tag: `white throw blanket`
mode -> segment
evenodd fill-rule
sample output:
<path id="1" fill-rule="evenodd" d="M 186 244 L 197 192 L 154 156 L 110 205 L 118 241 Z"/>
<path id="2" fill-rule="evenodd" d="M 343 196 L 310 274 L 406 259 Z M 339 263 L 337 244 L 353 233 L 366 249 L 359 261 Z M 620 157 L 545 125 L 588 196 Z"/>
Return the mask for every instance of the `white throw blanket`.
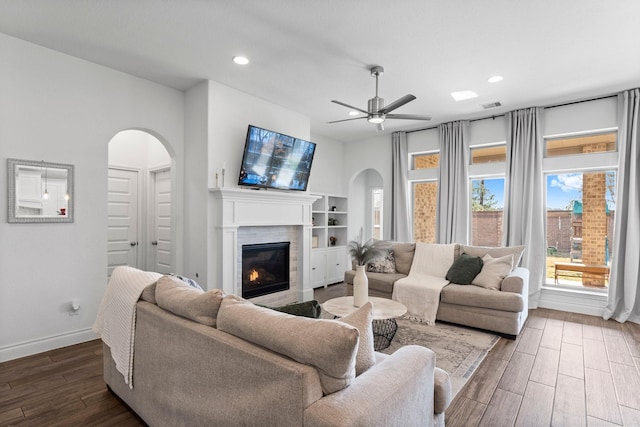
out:
<path id="1" fill-rule="evenodd" d="M 123 374 L 125 382 L 133 389 L 133 357 L 136 310 L 136 303 L 145 287 L 156 282 L 163 275 L 155 272 L 146 272 L 130 267 L 117 267 L 113 271 L 99 309 L 97 317 L 92 329 L 110 348 L 112 357 L 119 372 Z"/>
<path id="2" fill-rule="evenodd" d="M 435 324 L 436 317 L 442 288 L 450 282 L 445 277 L 454 260 L 455 244 L 438 244 L 416 243 L 415 253 L 409 274 L 406 278 L 399 279 L 394 285 L 392 299 L 401 303 L 407 307 L 407 316 L 430 325 Z"/>

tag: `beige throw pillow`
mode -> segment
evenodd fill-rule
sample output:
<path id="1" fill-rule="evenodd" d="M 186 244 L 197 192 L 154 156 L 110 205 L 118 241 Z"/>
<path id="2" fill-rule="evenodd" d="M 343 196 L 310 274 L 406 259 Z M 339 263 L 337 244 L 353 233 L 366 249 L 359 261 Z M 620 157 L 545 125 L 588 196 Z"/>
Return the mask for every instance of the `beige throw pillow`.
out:
<path id="1" fill-rule="evenodd" d="M 484 257 L 487 254 L 494 258 L 502 257 L 513 253 L 514 259 L 512 269 L 517 267 L 520 263 L 524 251 L 526 247 L 522 245 L 517 246 L 501 247 L 466 246 L 464 244 L 461 249 L 464 253 L 474 256 Z"/>
<path id="2" fill-rule="evenodd" d="M 324 395 L 330 394 L 349 386 L 355 377 L 356 354 L 358 350 L 359 332 L 355 327 L 334 320 L 306 318 L 292 315 L 257 306 L 235 295 L 229 295 L 224 298 L 218 315 L 218 329 L 293 359 L 301 363 L 316 367 Z"/>
<path id="3" fill-rule="evenodd" d="M 175 314 L 208 326 L 216 327 L 216 321 L 221 302 L 225 294 L 223 290 L 217 289 L 206 292 L 192 287 L 176 277 L 168 276 L 163 276 L 157 282 L 155 295 L 158 306 Z"/>
<path id="4" fill-rule="evenodd" d="M 360 375 L 375 364 L 374 339 L 372 325 L 372 314 L 373 306 L 371 302 L 368 302 L 357 310 L 348 315 L 337 320 L 348 324 L 357 328 L 360 333 L 358 350 L 356 358 L 356 376 Z"/>
<path id="5" fill-rule="evenodd" d="M 492 290 L 500 290 L 502 281 L 512 270 L 513 266 L 514 255 L 510 254 L 499 258 L 494 258 L 487 254 L 483 258 L 483 266 L 481 272 L 473 279 L 472 284 Z"/>

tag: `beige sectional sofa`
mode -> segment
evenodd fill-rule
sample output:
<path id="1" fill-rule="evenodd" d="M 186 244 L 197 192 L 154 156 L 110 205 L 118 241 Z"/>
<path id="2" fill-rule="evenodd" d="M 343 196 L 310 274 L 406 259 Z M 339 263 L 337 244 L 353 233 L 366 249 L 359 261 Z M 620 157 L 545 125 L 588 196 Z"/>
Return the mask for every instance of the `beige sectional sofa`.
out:
<path id="1" fill-rule="evenodd" d="M 154 426 L 416 426 L 444 425 L 444 411 L 452 399 L 448 374 L 435 367 L 435 354 L 427 348 L 407 345 L 390 355 L 373 352 L 370 303 L 342 321 L 298 317 L 255 305 L 235 296 L 225 296 L 222 292 L 187 289 L 164 276 L 145 288 L 136 306 L 132 389 L 126 384 L 113 359 L 110 346 L 104 345 L 104 379 L 108 386 L 148 424 Z"/>
<path id="2" fill-rule="evenodd" d="M 524 247 L 504 248 L 494 248 L 474 246 L 455 245 L 455 260 L 464 252 L 481 258 L 487 254 L 498 257 L 508 253 L 514 253 L 514 268 L 502 281 L 498 289 L 488 289 L 479 286 L 450 283 L 442 289 L 436 319 L 439 320 L 496 332 L 510 338 L 515 338 L 523 326 L 528 314 L 528 288 L 529 272 L 527 268 L 517 267 Z M 403 243 L 391 242 L 391 250 L 395 259 L 395 273 L 367 272 L 370 296 L 382 297 L 392 299 L 395 281 L 408 276 L 411 269 L 416 243 Z M 354 271 L 350 270 L 345 272 L 345 280 L 348 294 L 352 296 Z"/>

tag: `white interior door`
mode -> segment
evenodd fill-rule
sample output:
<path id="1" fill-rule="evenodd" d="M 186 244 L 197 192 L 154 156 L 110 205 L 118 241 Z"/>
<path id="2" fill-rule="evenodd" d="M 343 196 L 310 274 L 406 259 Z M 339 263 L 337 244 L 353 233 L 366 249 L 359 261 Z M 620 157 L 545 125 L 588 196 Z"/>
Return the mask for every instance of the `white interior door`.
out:
<path id="1" fill-rule="evenodd" d="M 114 268 L 121 265 L 126 265 L 138 268 L 138 258 L 139 200 L 139 175 L 137 171 L 126 170 L 109 168 L 108 179 L 108 275 L 110 276 Z"/>
<path id="2" fill-rule="evenodd" d="M 151 260 L 150 264 L 151 270 L 166 274 L 170 273 L 174 271 L 171 261 L 171 169 L 166 169 L 152 173 L 152 199 L 151 207 L 152 211 L 151 216 L 152 221 L 151 238 L 149 240 Z"/>

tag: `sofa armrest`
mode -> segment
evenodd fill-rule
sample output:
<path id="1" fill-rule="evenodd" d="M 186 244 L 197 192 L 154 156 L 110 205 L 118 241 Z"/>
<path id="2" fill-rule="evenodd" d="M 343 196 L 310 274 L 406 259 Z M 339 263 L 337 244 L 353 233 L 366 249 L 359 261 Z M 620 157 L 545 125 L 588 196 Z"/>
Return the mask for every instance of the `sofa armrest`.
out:
<path id="1" fill-rule="evenodd" d="M 517 267 L 503 279 L 501 286 L 501 291 L 517 293 L 522 295 L 526 292 L 528 292 L 529 270 L 526 268 L 521 267 Z"/>
<path id="2" fill-rule="evenodd" d="M 304 416 L 304 425 L 313 427 L 364 426 L 380 425 L 389 426 L 432 425 L 434 418 L 434 385 L 435 353 L 424 347 L 411 345 L 403 347 L 356 378 L 349 387 L 321 398 L 305 409 Z"/>
<path id="3" fill-rule="evenodd" d="M 438 414 L 445 412 L 452 400 L 452 392 L 450 378 L 449 374 L 445 371 L 436 367 L 434 373 L 434 413 Z"/>

